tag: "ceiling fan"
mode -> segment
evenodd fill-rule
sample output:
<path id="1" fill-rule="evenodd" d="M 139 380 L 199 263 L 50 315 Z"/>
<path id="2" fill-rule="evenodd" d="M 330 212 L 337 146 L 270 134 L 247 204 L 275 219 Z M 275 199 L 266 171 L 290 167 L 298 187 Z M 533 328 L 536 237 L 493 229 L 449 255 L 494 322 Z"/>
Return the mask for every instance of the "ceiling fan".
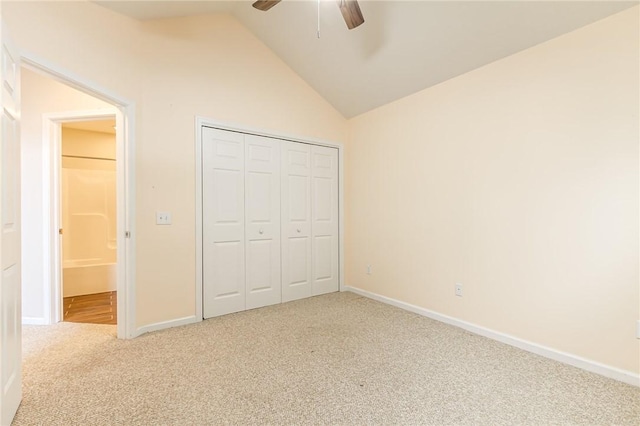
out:
<path id="1" fill-rule="evenodd" d="M 357 0 L 337 0 L 338 6 L 341 12 L 347 26 L 350 30 L 355 28 L 364 23 L 364 18 L 358 4 Z M 280 2 L 282 0 L 259 0 L 254 2 L 252 6 L 257 9 L 263 11 L 267 11 Z"/>

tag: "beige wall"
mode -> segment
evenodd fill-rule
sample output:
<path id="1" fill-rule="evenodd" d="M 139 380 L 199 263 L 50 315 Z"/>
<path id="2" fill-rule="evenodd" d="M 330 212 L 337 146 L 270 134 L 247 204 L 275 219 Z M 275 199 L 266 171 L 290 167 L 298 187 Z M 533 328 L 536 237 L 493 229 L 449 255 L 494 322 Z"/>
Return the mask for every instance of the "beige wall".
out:
<path id="1" fill-rule="evenodd" d="M 634 329 L 639 312 L 639 106 L 639 79 L 638 11 L 637 7 L 369 112 L 351 120 L 346 163 L 346 252 L 347 284 L 621 369 L 638 373 L 640 353 Z M 463 283 L 464 297 L 454 296 L 454 283 Z M 365 275 L 367 263 L 372 265 L 372 275 Z"/>
<path id="2" fill-rule="evenodd" d="M 116 160 L 116 145 L 115 134 L 73 128 L 62 125 L 62 156 L 69 156 L 91 157 Z"/>
<path id="3" fill-rule="evenodd" d="M 73 111 L 102 109 L 111 107 L 103 102 L 23 68 L 22 73 L 21 149 L 22 221 L 22 302 L 23 317 L 39 323 L 46 322 L 45 296 L 47 292 L 44 287 L 48 280 L 48 272 L 47 267 L 49 260 L 45 258 L 43 242 L 48 232 L 43 220 L 45 189 L 48 184 L 48 177 L 43 175 L 43 165 L 45 161 L 43 154 L 43 114 Z"/>
<path id="4" fill-rule="evenodd" d="M 136 103 L 136 224 L 137 228 L 136 321 L 139 326 L 191 316 L 195 313 L 195 189 L 194 117 L 199 115 L 222 121 L 284 133 L 342 142 L 346 136 L 346 120 L 255 37 L 231 16 L 218 15 L 141 23 L 87 2 L 3 2 L 3 17 L 17 45 L 24 50 L 101 86 Z M 155 210 L 171 211 L 173 226 L 155 226 Z"/>

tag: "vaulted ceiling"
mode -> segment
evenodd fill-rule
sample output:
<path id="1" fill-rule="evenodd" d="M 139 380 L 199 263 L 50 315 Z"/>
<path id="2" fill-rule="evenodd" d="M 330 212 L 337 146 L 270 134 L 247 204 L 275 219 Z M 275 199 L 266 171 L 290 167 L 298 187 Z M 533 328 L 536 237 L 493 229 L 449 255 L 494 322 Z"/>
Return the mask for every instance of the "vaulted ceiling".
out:
<path id="1" fill-rule="evenodd" d="M 147 1 L 95 1 L 100 5 L 137 19 L 145 20 L 211 13 L 229 13 L 233 15 L 347 118 L 352 117 L 581 27 L 638 4 L 638 1 L 368 1 L 359 1 L 366 23 L 353 30 L 348 30 L 334 0 L 321 0 L 320 5 L 320 35 L 318 39 L 318 1 L 284 0 L 267 12 L 254 9 L 249 1 Z"/>

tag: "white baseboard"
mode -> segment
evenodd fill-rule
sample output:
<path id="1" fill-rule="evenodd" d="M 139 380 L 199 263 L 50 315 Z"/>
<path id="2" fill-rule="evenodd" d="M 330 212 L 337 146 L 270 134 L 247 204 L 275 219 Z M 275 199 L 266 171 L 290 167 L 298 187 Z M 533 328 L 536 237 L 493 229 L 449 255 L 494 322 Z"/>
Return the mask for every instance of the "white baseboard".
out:
<path id="1" fill-rule="evenodd" d="M 197 319 L 195 315 L 172 320 L 155 323 L 140 327 L 136 331 L 136 337 L 140 336 L 146 333 L 186 325 L 202 321 Z"/>
<path id="2" fill-rule="evenodd" d="M 22 317 L 22 324 L 25 325 L 49 325 L 49 322 L 44 318 L 24 317 Z"/>
<path id="3" fill-rule="evenodd" d="M 617 368 L 544 346 L 464 321 L 391 298 L 350 286 L 345 286 L 344 290 L 406 310 L 432 319 L 464 329 L 468 331 L 527 351 L 560 362 L 591 372 L 629 384 L 640 387 L 640 374 L 635 373 Z"/>

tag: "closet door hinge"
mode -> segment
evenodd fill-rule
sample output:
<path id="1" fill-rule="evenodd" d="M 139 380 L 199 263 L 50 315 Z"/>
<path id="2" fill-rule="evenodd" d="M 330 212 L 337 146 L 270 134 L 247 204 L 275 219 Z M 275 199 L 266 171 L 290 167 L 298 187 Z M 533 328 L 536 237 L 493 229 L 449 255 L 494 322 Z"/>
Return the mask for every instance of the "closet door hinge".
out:
<path id="1" fill-rule="evenodd" d="M 130 231 L 126 231 L 125 234 L 125 238 L 130 238 L 131 236 L 131 235 Z"/>

